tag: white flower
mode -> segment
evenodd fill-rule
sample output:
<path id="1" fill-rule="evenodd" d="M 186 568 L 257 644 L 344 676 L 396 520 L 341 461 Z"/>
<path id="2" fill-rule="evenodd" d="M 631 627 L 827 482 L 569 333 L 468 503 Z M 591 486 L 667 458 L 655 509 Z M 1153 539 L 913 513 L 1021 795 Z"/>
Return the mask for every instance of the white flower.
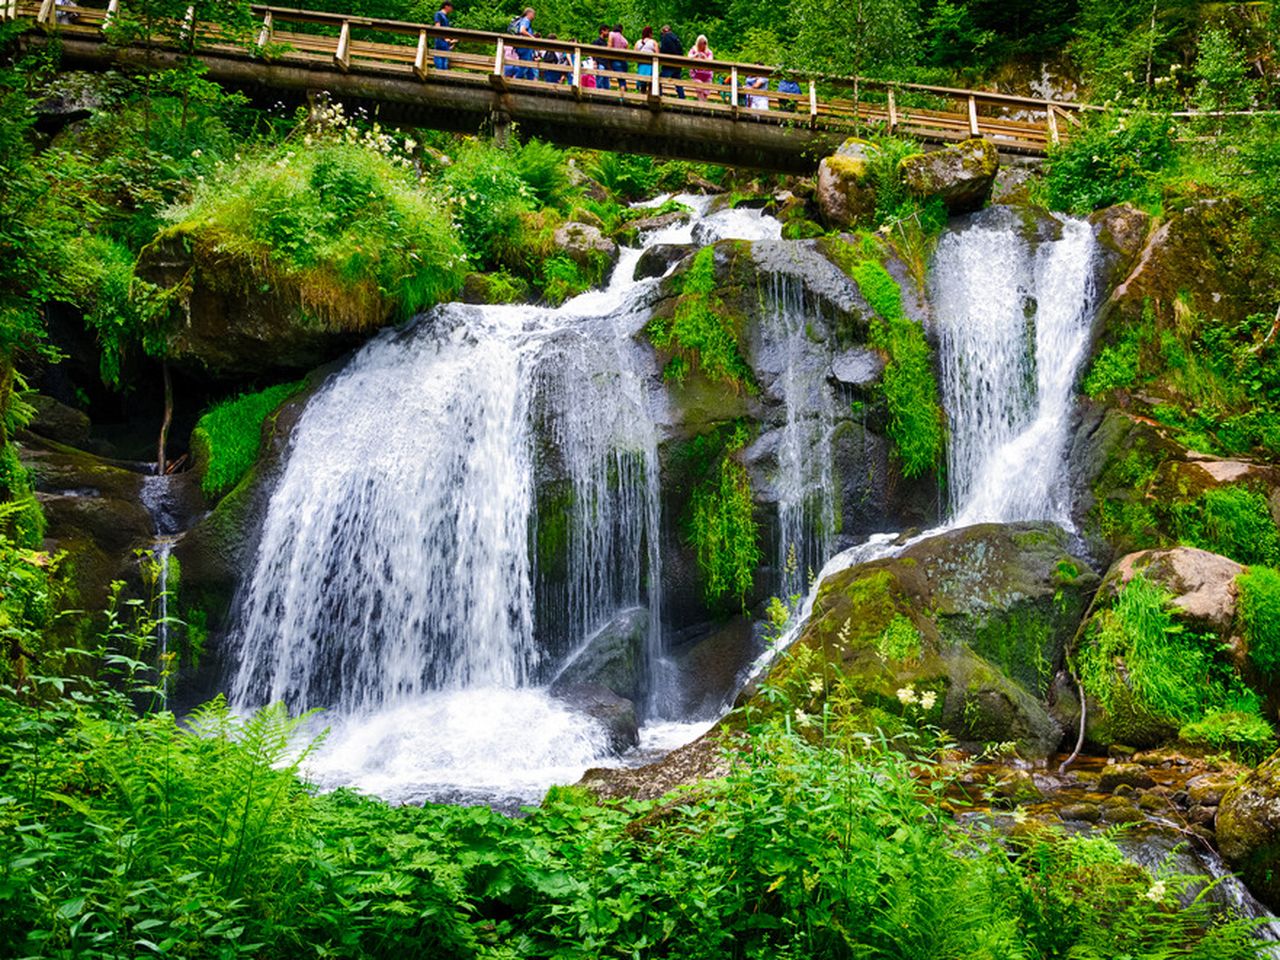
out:
<path id="1" fill-rule="evenodd" d="M 1152 902 L 1161 902 L 1166 895 L 1166 883 L 1161 880 L 1154 883 L 1144 896 Z"/>
<path id="2" fill-rule="evenodd" d="M 808 687 L 811 693 L 816 694 L 821 694 L 824 688 L 824 683 L 821 677 L 816 676 L 809 679 Z"/>
<path id="3" fill-rule="evenodd" d="M 798 726 L 806 728 L 812 725 L 813 720 L 811 716 L 801 709 L 797 708 L 794 712 L 795 719 Z"/>
<path id="4" fill-rule="evenodd" d="M 202 154 L 202 150 L 198 148 L 192 150 L 191 155 L 194 158 L 199 158 Z"/>
<path id="5" fill-rule="evenodd" d="M 930 690 L 926 690 L 920 694 L 919 701 L 920 707 L 926 712 L 932 709 L 936 703 L 937 697 L 936 691 Z"/>
<path id="6" fill-rule="evenodd" d="M 897 690 L 896 693 L 897 698 L 904 706 L 912 704 L 916 702 L 916 694 L 914 690 L 910 685 Z"/>

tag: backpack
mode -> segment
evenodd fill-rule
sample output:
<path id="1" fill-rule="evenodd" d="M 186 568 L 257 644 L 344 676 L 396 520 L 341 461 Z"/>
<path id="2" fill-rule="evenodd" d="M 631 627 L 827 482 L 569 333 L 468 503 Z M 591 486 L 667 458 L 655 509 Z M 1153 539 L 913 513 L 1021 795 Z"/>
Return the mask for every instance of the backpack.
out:
<path id="1" fill-rule="evenodd" d="M 519 25 L 523 19 L 523 15 L 519 15 L 510 21 L 507 28 L 507 33 L 515 35 L 519 33 Z"/>

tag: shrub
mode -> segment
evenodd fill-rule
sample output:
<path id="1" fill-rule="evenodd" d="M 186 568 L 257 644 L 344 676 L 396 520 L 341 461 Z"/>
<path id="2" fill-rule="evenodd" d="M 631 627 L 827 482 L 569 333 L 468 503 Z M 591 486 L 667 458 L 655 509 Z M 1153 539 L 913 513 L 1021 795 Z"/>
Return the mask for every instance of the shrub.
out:
<path id="1" fill-rule="evenodd" d="M 1237 578 L 1238 594 L 1238 614 L 1241 621 L 1250 659 L 1259 670 L 1271 677 L 1280 676 L 1280 571 L 1270 567 L 1253 566 Z"/>
<path id="2" fill-rule="evenodd" d="M 256 462 L 261 446 L 263 421 L 288 399 L 305 386 L 305 380 L 273 386 L 256 393 L 245 394 L 219 402 L 201 416 L 192 434 L 192 446 L 197 458 L 204 466 L 202 489 L 210 501 L 219 499 L 235 487 Z"/>
<path id="3" fill-rule="evenodd" d="M 1209 713 L 1202 719 L 1184 725 L 1179 732 L 1180 739 L 1188 743 L 1207 747 L 1217 751 L 1229 751 L 1245 763 L 1252 765 L 1260 763 L 1274 752 L 1276 745 L 1276 735 L 1270 724 L 1256 711 L 1222 710 Z"/>
<path id="4" fill-rule="evenodd" d="M 464 251 L 455 235 L 444 199 L 424 188 L 410 171 L 379 151 L 351 143 L 326 143 L 299 151 L 266 152 L 247 159 L 203 183 L 190 203 L 167 214 L 172 225 L 160 235 L 206 247 L 211 254 L 237 256 L 266 281 L 297 290 L 302 312 L 336 328 L 358 329 L 383 323 L 389 318 L 406 318 L 452 295 L 460 287 L 465 271 Z"/>
<path id="5" fill-rule="evenodd" d="M 1127 200 L 1142 204 L 1158 200 L 1158 174 L 1168 166 L 1174 154 L 1171 123 L 1168 117 L 1157 114 L 1133 113 L 1121 115 L 1106 114 L 1090 119 L 1066 141 L 1049 151 L 1047 186 L 1049 201 L 1054 208 L 1082 213 Z"/>

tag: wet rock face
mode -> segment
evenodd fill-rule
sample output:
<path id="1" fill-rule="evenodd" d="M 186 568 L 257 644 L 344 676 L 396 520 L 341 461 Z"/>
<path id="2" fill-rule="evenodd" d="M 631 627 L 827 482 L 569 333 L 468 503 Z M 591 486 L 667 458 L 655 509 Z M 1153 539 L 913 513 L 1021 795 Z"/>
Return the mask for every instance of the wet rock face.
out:
<path id="1" fill-rule="evenodd" d="M 618 696 L 634 702 L 640 700 L 644 692 L 645 665 L 644 652 L 650 624 L 649 612 L 643 608 L 635 608 L 620 614 L 602 628 L 584 644 L 560 670 L 551 685 L 552 694 L 558 694 L 559 690 L 584 684 L 603 687 Z"/>
<path id="2" fill-rule="evenodd" d="M 950 214 L 966 213 L 981 209 L 990 196 L 999 165 L 998 151 L 993 144 L 983 139 L 971 139 L 956 145 L 903 159 L 899 166 L 900 177 L 910 194 L 924 201 L 936 197 L 942 200 Z"/>
<path id="3" fill-rule="evenodd" d="M 634 276 L 636 280 L 664 276 L 671 267 L 695 251 L 696 247 L 692 244 L 657 244 L 648 248 L 643 252 L 636 265 Z"/>
<path id="4" fill-rule="evenodd" d="M 634 703 L 597 684 L 580 683 L 561 685 L 552 689 L 553 695 L 577 710 L 593 718 L 603 726 L 608 734 L 610 750 L 617 755 L 633 747 L 638 743 L 638 725 Z"/>
<path id="5" fill-rule="evenodd" d="M 887 716 L 922 707 L 921 693 L 932 692 L 926 717 L 950 730 L 966 748 L 1013 741 L 1023 757 L 1044 757 L 1056 749 L 1064 733 L 1043 704 L 1053 675 L 1061 666 L 1067 641 L 1098 579 L 1084 561 L 1071 554 L 1066 533 L 1048 524 L 987 524 L 948 532 L 909 547 L 896 557 L 862 564 L 828 578 L 821 587 L 810 620 L 791 652 L 774 666 L 769 682 L 803 692 L 812 671 L 832 662 L 864 705 Z M 769 705 L 757 697 L 752 707 L 768 713 Z"/>
<path id="6" fill-rule="evenodd" d="M 614 241 L 604 237 L 599 228 L 588 224 L 570 221 L 557 228 L 553 237 L 553 243 L 556 248 L 571 259 L 580 267 L 591 270 L 596 268 L 601 260 L 610 266 L 617 261 L 619 254 L 619 247 Z"/>
<path id="7" fill-rule="evenodd" d="M 1277 753 L 1225 793 L 1217 810 L 1216 831 L 1220 852 L 1230 864 L 1241 872 L 1246 883 L 1256 896 L 1273 909 L 1280 909 L 1280 753 Z"/>

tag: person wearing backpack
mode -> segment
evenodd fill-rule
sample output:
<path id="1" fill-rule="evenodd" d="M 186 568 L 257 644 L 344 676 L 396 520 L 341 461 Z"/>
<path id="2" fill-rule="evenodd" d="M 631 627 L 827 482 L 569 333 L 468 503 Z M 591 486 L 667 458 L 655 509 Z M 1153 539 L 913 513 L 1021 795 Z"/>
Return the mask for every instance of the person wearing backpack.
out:
<path id="1" fill-rule="evenodd" d="M 684 56 L 684 48 L 677 34 L 675 34 L 670 25 L 663 25 L 660 30 L 659 49 L 660 54 L 675 56 Z M 682 75 L 682 69 L 676 66 L 662 65 L 659 75 L 664 79 L 680 79 Z M 675 86 L 676 96 L 680 99 L 685 99 L 684 88 L 678 82 Z"/>
<path id="2" fill-rule="evenodd" d="M 522 15 L 514 19 L 508 27 L 508 32 L 517 36 L 523 36 L 533 39 L 532 22 L 535 16 L 535 8 L 529 7 L 524 9 Z M 537 79 L 536 68 L 521 66 L 516 68 L 515 77 L 519 79 L 533 80 Z M 517 58 L 523 62 L 533 62 L 534 56 L 532 48 L 516 46 L 515 50 Z"/>

